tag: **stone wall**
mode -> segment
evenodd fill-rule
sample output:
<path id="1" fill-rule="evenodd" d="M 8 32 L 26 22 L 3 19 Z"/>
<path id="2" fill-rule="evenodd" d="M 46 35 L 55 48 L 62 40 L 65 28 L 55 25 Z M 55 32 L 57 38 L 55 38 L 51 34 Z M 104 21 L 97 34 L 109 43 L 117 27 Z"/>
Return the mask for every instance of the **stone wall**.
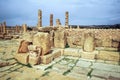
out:
<path id="1" fill-rule="evenodd" d="M 85 33 L 89 33 L 89 32 L 95 35 L 95 42 L 96 46 L 103 46 L 104 45 L 106 47 L 118 47 L 120 42 L 120 34 L 119 36 L 120 32 L 120 29 L 66 29 L 66 31 L 68 35 L 67 37 L 69 38 L 67 38 L 69 42 L 70 39 L 74 39 L 70 41 L 73 41 L 73 44 L 77 45 L 78 44 L 80 46 L 82 46 L 84 41 L 84 35 Z"/>

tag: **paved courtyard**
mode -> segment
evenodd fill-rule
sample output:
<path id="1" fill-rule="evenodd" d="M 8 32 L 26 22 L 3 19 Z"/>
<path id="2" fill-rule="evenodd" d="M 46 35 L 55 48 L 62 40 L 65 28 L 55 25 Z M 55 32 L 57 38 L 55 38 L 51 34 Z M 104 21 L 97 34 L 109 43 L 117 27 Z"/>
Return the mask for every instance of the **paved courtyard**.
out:
<path id="1" fill-rule="evenodd" d="M 18 49 L 19 42 L 15 40 L 9 40 L 7 41 L 0 41 L 0 80 L 120 80 L 120 65 L 118 64 L 113 64 L 105 63 L 105 61 L 99 60 L 95 60 L 83 59 L 78 57 L 66 56 L 62 56 L 53 60 L 52 63 L 46 65 L 44 64 L 37 65 L 33 66 L 29 65 L 25 65 L 17 62 L 14 58 L 14 54 L 15 54 L 17 49 Z"/>

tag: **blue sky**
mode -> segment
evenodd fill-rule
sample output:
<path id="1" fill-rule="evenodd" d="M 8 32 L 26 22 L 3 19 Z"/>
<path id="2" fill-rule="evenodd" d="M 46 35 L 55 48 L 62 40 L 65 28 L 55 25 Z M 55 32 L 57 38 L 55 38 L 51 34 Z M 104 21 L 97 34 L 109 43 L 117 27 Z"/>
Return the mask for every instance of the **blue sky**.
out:
<path id="1" fill-rule="evenodd" d="M 0 22 L 6 21 L 7 23 L 7 25 L 21 25 L 25 23 L 30 26 L 36 26 L 36 25 L 38 21 L 38 17 L 37 19 L 38 13 L 38 9 L 41 9 L 43 14 L 43 26 L 45 26 L 49 25 L 49 17 L 51 13 L 54 14 L 54 26 L 55 24 L 55 19 L 59 18 L 61 21 L 62 25 L 66 24 L 65 23 L 65 12 L 68 11 L 69 13 L 69 24 L 72 25 L 87 25 L 104 24 L 113 24 L 120 23 L 120 0 L 0 0 Z"/>

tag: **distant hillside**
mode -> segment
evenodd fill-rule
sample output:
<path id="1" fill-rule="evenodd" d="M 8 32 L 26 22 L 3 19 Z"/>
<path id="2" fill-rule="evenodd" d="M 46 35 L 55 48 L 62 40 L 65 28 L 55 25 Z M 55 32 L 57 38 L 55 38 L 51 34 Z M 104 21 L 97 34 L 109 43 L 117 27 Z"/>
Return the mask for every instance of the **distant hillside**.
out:
<path id="1" fill-rule="evenodd" d="M 84 28 L 93 29 L 93 28 L 96 29 L 120 29 L 120 24 L 117 24 L 113 25 L 88 25 L 90 26 L 86 25 L 79 25 L 80 28 Z M 77 25 L 69 25 L 69 28 L 71 26 L 73 28 L 77 28 L 79 26 Z"/>

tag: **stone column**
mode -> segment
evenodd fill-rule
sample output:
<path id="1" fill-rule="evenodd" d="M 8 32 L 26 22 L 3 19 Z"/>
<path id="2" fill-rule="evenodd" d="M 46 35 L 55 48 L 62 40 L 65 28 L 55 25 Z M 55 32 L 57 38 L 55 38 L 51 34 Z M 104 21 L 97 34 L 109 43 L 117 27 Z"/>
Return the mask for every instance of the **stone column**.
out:
<path id="1" fill-rule="evenodd" d="M 38 13 L 38 27 L 42 27 L 42 12 L 39 8 Z"/>
<path id="2" fill-rule="evenodd" d="M 23 30 L 23 33 L 27 32 L 27 24 L 23 24 L 22 26 Z"/>
<path id="3" fill-rule="evenodd" d="M 50 14 L 50 26 L 53 26 L 53 14 Z"/>
<path id="4" fill-rule="evenodd" d="M 61 24 L 60 19 L 56 19 L 56 26 L 62 25 Z"/>
<path id="5" fill-rule="evenodd" d="M 0 33 L 2 33 L 2 24 L 0 22 Z"/>
<path id="6" fill-rule="evenodd" d="M 3 22 L 3 33 L 6 33 L 6 22 Z"/>
<path id="7" fill-rule="evenodd" d="M 19 33 L 18 25 L 16 25 L 15 30 L 16 33 Z"/>
<path id="8" fill-rule="evenodd" d="M 68 10 L 65 14 L 65 26 L 67 26 L 68 28 L 69 22 L 68 23 L 69 15 Z"/>

